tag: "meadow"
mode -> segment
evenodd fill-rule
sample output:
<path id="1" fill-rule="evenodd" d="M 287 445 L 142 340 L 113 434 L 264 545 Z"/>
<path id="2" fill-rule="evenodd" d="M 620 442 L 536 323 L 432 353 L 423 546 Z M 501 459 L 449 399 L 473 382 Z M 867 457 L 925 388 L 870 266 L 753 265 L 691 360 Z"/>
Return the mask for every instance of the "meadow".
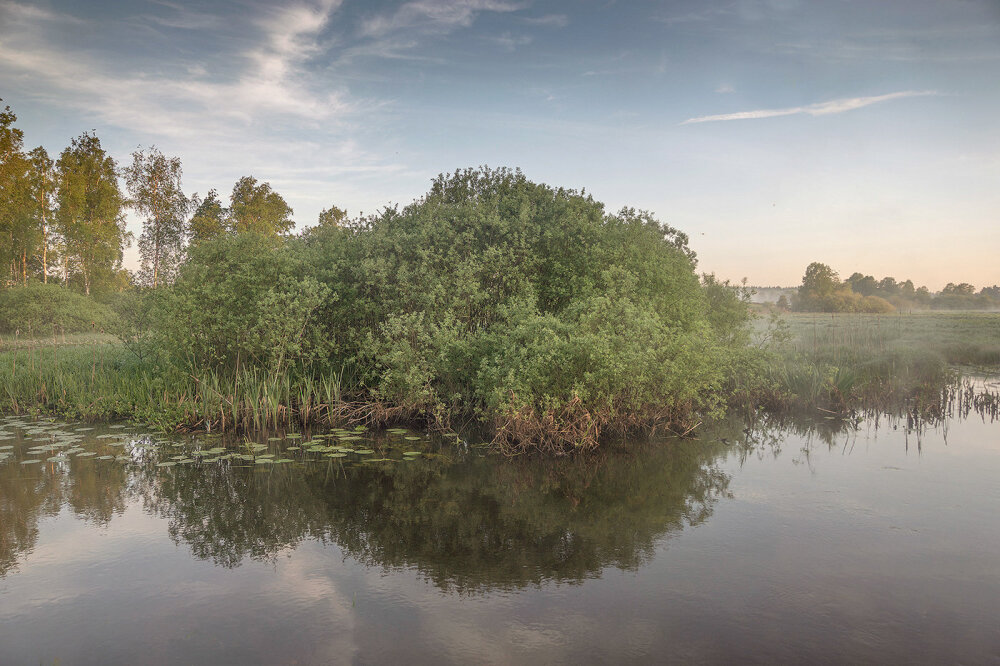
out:
<path id="1" fill-rule="evenodd" d="M 906 407 L 916 403 L 933 406 L 942 399 L 942 388 L 964 374 L 994 374 L 1000 366 L 1000 312 L 941 312 L 886 314 L 828 313 L 784 313 L 758 317 L 754 322 L 757 339 L 776 335 L 781 339 L 765 370 L 763 401 L 770 409 L 819 409 L 841 413 L 860 408 L 883 409 Z"/>

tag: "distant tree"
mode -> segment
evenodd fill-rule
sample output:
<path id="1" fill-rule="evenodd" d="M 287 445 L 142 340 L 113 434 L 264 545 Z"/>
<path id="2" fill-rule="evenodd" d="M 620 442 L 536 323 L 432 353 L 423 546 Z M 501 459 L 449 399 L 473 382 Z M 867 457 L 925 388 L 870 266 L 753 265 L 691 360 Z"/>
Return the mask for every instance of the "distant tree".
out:
<path id="1" fill-rule="evenodd" d="M 851 287 L 853 291 L 864 296 L 874 295 L 878 287 L 876 280 L 870 275 L 863 275 L 855 271 L 846 281 Z"/>
<path id="2" fill-rule="evenodd" d="M 181 185 L 181 163 L 179 158 L 164 156 L 154 145 L 144 150 L 140 149 L 132 153 L 132 163 L 123 171 L 130 196 L 129 205 L 144 218 L 143 231 L 139 239 L 139 248 L 142 261 L 142 270 L 147 282 L 155 288 L 160 284 L 171 279 L 182 256 L 186 217 L 190 202 L 183 192 Z"/>
<path id="3" fill-rule="evenodd" d="M 339 227 L 347 216 L 347 212 L 335 206 L 322 210 L 318 217 L 318 225 L 323 228 L 330 227 Z"/>
<path id="4" fill-rule="evenodd" d="M 878 290 L 884 295 L 893 295 L 897 293 L 899 288 L 896 280 L 892 277 L 884 277 L 878 284 Z"/>
<path id="5" fill-rule="evenodd" d="M 790 310 L 790 305 L 788 297 L 784 294 L 781 294 L 778 299 L 776 303 L 776 307 L 782 310 Z"/>
<path id="6" fill-rule="evenodd" d="M 293 210 L 278 193 L 274 192 L 269 183 L 259 183 L 253 176 L 246 176 L 237 181 L 232 191 L 229 215 L 231 230 L 235 233 L 253 232 L 267 236 L 280 236 L 289 231 L 295 223 L 291 218 Z"/>
<path id="7" fill-rule="evenodd" d="M 89 294 L 96 278 L 113 279 L 115 271 L 120 265 L 124 248 L 129 239 L 125 229 L 123 210 L 125 202 L 118 185 L 115 161 L 102 148 L 99 138 L 94 134 L 86 132 L 71 141 L 71 145 L 63 151 L 57 163 L 58 187 L 56 221 L 65 242 L 64 275 L 68 279 L 71 261 L 83 284 L 85 293 Z"/>
<path id="8" fill-rule="evenodd" d="M 988 287 L 983 287 L 979 293 L 983 296 L 992 300 L 1000 302 L 1000 286 L 996 285 Z"/>
<path id="9" fill-rule="evenodd" d="M 948 283 L 942 291 L 942 294 L 949 295 L 966 296 L 970 296 L 974 294 L 975 290 L 974 286 L 968 283 L 959 283 L 961 284 Z"/>
<path id="10" fill-rule="evenodd" d="M 827 265 L 819 262 L 813 262 L 807 267 L 802 284 L 799 288 L 796 300 L 796 309 L 807 311 L 827 311 L 831 308 L 831 304 L 835 294 L 841 285 L 837 272 Z"/>
<path id="11" fill-rule="evenodd" d="M 192 244 L 196 244 L 222 236 L 229 232 L 228 212 L 221 202 L 215 189 L 211 189 L 202 200 L 196 194 L 192 199 L 192 205 L 194 212 L 189 222 L 188 231 Z"/>

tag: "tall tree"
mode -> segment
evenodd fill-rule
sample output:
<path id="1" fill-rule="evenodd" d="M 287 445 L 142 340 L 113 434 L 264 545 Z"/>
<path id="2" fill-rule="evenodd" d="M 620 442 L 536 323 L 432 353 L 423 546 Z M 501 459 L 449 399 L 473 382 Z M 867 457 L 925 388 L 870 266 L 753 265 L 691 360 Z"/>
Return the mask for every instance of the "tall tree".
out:
<path id="1" fill-rule="evenodd" d="M 224 235 L 229 232 L 228 212 L 222 204 L 215 189 L 211 189 L 202 200 L 196 193 L 192 199 L 192 205 L 194 212 L 189 222 L 188 231 L 192 245 Z"/>
<path id="2" fill-rule="evenodd" d="M 249 231 L 268 236 L 279 236 L 289 231 L 295 223 L 291 218 L 293 210 L 278 193 L 273 191 L 269 183 L 259 183 L 253 176 L 244 176 L 234 185 L 229 212 L 230 223 L 233 233 L 243 233 Z"/>
<path id="3" fill-rule="evenodd" d="M 85 293 L 89 294 L 96 278 L 111 278 L 120 265 L 124 248 L 129 239 L 125 230 L 123 210 L 125 201 L 119 188 L 114 160 L 102 148 L 99 138 L 94 134 L 86 132 L 71 141 L 71 145 L 63 151 L 57 163 L 58 187 L 56 221 L 65 243 L 64 271 L 68 279 L 70 263 L 82 280 Z"/>
<path id="4" fill-rule="evenodd" d="M 56 196 L 56 173 L 53 161 L 43 147 L 38 146 L 28 154 L 28 186 L 30 197 L 33 226 L 39 237 L 38 251 L 40 256 L 41 265 L 40 269 L 42 280 L 47 283 L 50 248 L 53 242 L 51 226 Z"/>
<path id="5" fill-rule="evenodd" d="M 24 222 L 24 179 L 26 167 L 26 161 L 22 151 L 23 143 L 23 132 L 14 126 L 17 117 L 8 105 L 0 113 L 0 238 L 4 238 L 0 245 L 0 259 L 9 269 L 7 283 L 11 284 L 17 281 L 20 270 L 18 270 L 21 254 L 21 238 Z M 25 264 L 20 262 L 22 271 Z"/>
<path id="6" fill-rule="evenodd" d="M 123 171 L 130 196 L 129 205 L 144 218 L 142 234 L 139 239 L 139 248 L 142 261 L 142 272 L 146 282 L 155 288 L 160 284 L 171 279 L 180 261 L 183 250 L 185 219 L 189 206 L 189 199 L 184 195 L 181 185 L 181 163 L 179 158 L 164 156 L 154 145 L 144 150 L 140 149 L 132 153 L 132 163 Z"/>

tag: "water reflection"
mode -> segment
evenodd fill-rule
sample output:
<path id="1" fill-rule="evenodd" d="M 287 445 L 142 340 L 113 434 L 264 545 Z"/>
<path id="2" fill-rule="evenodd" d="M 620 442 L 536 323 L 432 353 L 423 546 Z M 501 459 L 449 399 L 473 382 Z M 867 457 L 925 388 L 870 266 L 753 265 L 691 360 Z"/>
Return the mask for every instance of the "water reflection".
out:
<path id="1" fill-rule="evenodd" d="M 155 465 L 175 449 L 142 448 L 147 441 L 135 440 L 134 464 L 83 459 L 25 465 L 14 459 L 0 467 L 1 573 L 5 574 L 34 547 L 39 520 L 66 509 L 82 520 L 103 524 L 133 502 L 166 521 L 170 539 L 188 546 L 196 557 L 233 568 L 248 559 L 267 560 L 307 539 L 336 543 L 342 551 L 365 565 L 387 569 L 414 568 L 444 590 L 470 591 L 515 588 L 546 581 L 577 582 L 597 575 L 607 566 L 634 570 L 652 555 L 657 540 L 688 525 L 707 520 L 717 499 L 727 494 L 729 479 L 714 463 L 728 448 L 720 442 L 651 443 L 584 459 L 542 460 L 508 460 L 450 446 L 436 456 L 409 462 L 343 464 L 341 460 L 260 468 L 224 463 L 163 467 Z M 95 453 L 103 453 L 102 443 L 91 438 Z M 30 444 L 17 439 L 18 451 Z"/>
<path id="2" fill-rule="evenodd" d="M 991 421 L 997 418 L 998 394 L 985 378 L 974 378 L 940 390 L 935 399 L 907 405 L 893 413 L 777 417 L 762 415 L 750 426 L 738 420 L 719 424 L 696 440 L 648 442 L 577 459 L 503 459 L 463 447 L 441 445 L 434 455 L 379 463 L 305 456 L 296 439 L 270 443 L 277 456 L 295 456 L 295 464 L 262 466 L 235 459 L 164 467 L 157 465 L 220 443 L 162 441 L 111 429 L 8 417 L 0 427 L 0 577 L 6 576 L 35 548 L 40 520 L 67 511 L 85 522 L 103 526 L 133 503 L 165 521 L 170 539 L 189 548 L 194 556 L 231 569 L 248 560 L 270 560 L 307 539 L 335 543 L 345 554 L 368 566 L 389 569 L 414 568 L 442 590 L 469 592 L 518 588 L 550 581 L 575 583 L 596 576 L 607 566 L 633 571 L 649 559 L 662 538 L 709 518 L 718 499 L 728 495 L 730 478 L 718 465 L 727 456 L 742 464 L 751 458 L 778 457 L 789 438 L 804 443 L 795 461 L 808 464 L 812 446 L 839 447 L 849 455 L 858 436 L 885 428 L 903 432 L 905 446 L 919 449 L 926 429 L 942 429 L 946 441 L 950 419 L 974 417 Z"/>

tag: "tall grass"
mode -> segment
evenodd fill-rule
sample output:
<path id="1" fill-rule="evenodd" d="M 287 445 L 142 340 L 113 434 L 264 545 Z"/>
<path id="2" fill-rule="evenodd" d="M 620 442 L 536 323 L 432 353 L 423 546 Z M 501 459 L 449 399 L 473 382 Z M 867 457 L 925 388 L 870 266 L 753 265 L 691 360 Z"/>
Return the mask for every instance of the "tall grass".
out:
<path id="1" fill-rule="evenodd" d="M 402 422 L 417 415 L 413 410 L 351 400 L 354 379 L 341 372 L 317 371 L 307 367 L 271 372 L 251 365 L 227 375 L 211 371 L 185 373 L 175 368 L 140 362 L 120 345 L 92 338 L 73 345 L 56 344 L 47 339 L 21 340 L 15 348 L 0 349 L 0 411 L 23 413 L 53 413 L 86 420 L 140 420 L 164 429 L 261 430 L 352 422 Z M 900 405 L 937 404 L 943 400 L 941 388 L 954 383 L 960 365 L 973 365 L 994 373 L 1000 365 L 1000 314 L 937 313 L 895 316 L 839 315 L 791 315 L 784 320 L 787 340 L 758 361 L 748 362 L 746 376 L 732 383 L 734 402 L 752 410 L 765 409 L 776 412 L 802 409 L 841 413 L 856 409 L 885 409 Z"/>
<path id="2" fill-rule="evenodd" d="M 956 377 L 957 367 L 966 366 L 996 370 L 1000 365 L 1000 315 L 993 313 L 922 313 L 889 315 L 839 314 L 806 314 L 788 315 L 783 318 L 788 340 L 771 357 L 763 372 L 757 402 L 772 408 L 806 408 L 840 412 L 855 408 L 883 408 L 908 400 L 937 400 L 937 391 Z"/>
<path id="3" fill-rule="evenodd" d="M 19 413 L 54 413 L 85 420 L 107 420 L 130 419 L 148 422 L 164 429 L 253 430 L 294 427 L 306 424 L 332 424 L 371 417 L 376 413 L 342 399 L 342 373 L 312 374 L 268 373 L 256 367 L 244 367 L 230 377 L 209 371 L 193 374 L 141 364 L 117 344 L 97 344 L 63 349 L 45 348 L 0 352 L 0 411 Z"/>

